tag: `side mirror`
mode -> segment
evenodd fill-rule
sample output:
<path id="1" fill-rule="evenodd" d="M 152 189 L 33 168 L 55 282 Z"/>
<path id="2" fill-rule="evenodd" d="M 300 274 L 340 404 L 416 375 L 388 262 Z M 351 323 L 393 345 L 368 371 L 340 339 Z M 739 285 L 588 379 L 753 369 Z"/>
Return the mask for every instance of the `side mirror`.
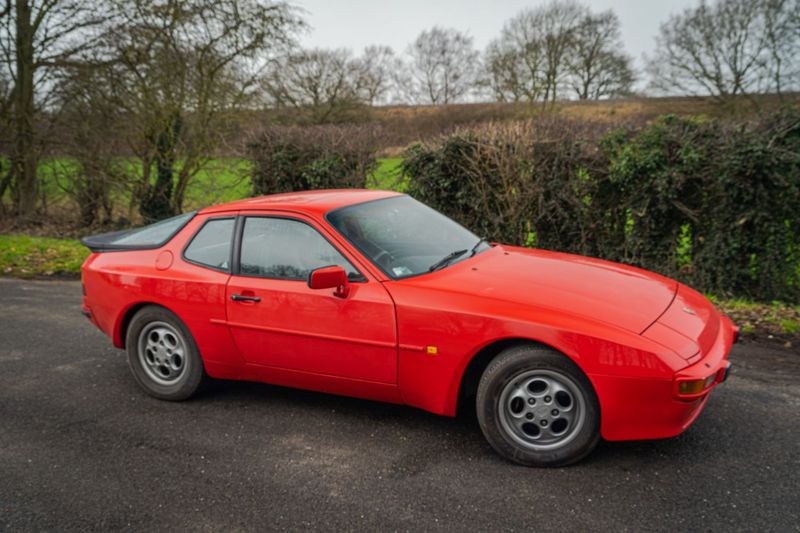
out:
<path id="1" fill-rule="evenodd" d="M 336 288 L 334 295 L 341 298 L 345 298 L 349 293 L 350 290 L 348 277 L 346 271 L 340 266 L 333 265 L 319 268 L 314 270 L 309 274 L 308 281 L 308 286 L 312 289 L 318 290 L 321 289 Z"/>

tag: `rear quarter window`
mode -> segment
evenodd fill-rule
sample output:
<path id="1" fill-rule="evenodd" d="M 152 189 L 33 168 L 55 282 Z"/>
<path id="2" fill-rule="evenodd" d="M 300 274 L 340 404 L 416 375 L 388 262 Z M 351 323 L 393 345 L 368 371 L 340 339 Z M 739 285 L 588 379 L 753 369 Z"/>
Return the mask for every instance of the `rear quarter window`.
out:
<path id="1" fill-rule="evenodd" d="M 230 272 L 230 261 L 235 218 L 208 219 L 194 236 L 184 252 L 184 259 L 195 264 L 226 272 Z"/>

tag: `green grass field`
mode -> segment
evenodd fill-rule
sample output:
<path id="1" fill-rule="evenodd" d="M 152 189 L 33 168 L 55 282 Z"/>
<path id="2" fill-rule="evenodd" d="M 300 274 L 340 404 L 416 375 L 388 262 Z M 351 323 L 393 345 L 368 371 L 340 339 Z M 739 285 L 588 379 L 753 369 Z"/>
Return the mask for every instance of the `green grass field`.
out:
<path id="1" fill-rule="evenodd" d="M 243 198 L 249 196 L 252 188 L 250 179 L 251 163 L 247 160 L 236 158 L 219 158 L 209 160 L 193 179 L 186 190 L 185 205 L 186 209 L 193 209 Z M 39 172 L 44 195 L 50 205 L 68 204 L 70 200 L 68 192 L 70 185 L 67 177 L 76 171 L 77 162 L 70 158 L 45 158 L 40 161 Z M 140 162 L 132 158 L 121 158 L 113 163 L 120 174 L 141 176 L 142 170 Z M 117 209 L 126 208 L 130 200 L 130 190 L 120 184 L 111 186 L 111 198 Z"/>
<path id="2" fill-rule="evenodd" d="M 407 188 L 407 180 L 402 174 L 402 158 L 383 158 L 378 160 L 378 164 L 374 172 L 368 179 L 368 187 L 377 189 L 390 190 L 395 190 L 399 192 L 405 192 Z"/>
<path id="3" fill-rule="evenodd" d="M 251 164 L 248 160 L 235 158 L 219 158 L 208 161 L 202 170 L 195 176 L 187 189 L 184 205 L 185 210 L 195 209 L 248 197 L 252 192 L 251 177 Z M 70 158 L 46 158 L 40 161 L 39 170 L 43 191 L 49 206 L 64 206 L 69 207 L 71 200 L 68 193 L 69 183 L 67 176 L 76 170 L 77 162 Z M 401 170 L 402 158 L 383 158 L 378 160 L 378 164 L 374 172 L 367 178 L 367 186 L 370 188 L 406 191 L 407 184 Z M 111 198 L 117 211 L 127 209 L 131 195 L 130 190 L 119 185 L 112 187 Z M 141 175 L 142 171 L 140 163 L 136 159 L 121 159 L 115 163 L 120 173 Z"/>

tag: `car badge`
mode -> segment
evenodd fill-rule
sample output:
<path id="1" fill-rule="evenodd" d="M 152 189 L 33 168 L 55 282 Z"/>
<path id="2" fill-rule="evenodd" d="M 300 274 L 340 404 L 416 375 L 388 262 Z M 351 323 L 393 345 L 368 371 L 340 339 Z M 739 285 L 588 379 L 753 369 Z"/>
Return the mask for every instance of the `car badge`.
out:
<path id="1" fill-rule="evenodd" d="M 692 315 L 696 315 L 696 312 L 693 310 L 687 307 L 683 307 L 683 311 L 687 313 Z"/>

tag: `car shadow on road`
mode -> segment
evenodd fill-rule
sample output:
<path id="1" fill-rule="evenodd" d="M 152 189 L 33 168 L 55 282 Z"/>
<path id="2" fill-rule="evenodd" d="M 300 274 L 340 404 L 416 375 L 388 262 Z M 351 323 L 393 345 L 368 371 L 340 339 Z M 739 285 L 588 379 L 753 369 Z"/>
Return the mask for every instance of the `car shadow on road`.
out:
<path id="1" fill-rule="evenodd" d="M 281 416 L 285 414 L 313 419 L 336 417 L 336 423 L 357 438 L 360 431 L 365 439 L 375 432 L 395 431 L 455 454 L 462 454 L 472 460 L 476 458 L 509 464 L 494 454 L 481 433 L 474 409 L 462 409 L 456 417 L 440 416 L 411 407 L 258 383 L 229 381 L 216 381 L 192 402 L 225 409 L 247 406 L 253 411 Z M 697 427 L 693 427 L 680 436 L 667 439 L 624 442 L 601 442 L 592 454 L 578 464 L 594 469 L 617 468 L 620 464 L 657 465 L 674 464 L 676 460 L 698 453 L 715 455 L 716 443 L 732 439 L 733 433 L 722 424 L 713 420 L 706 420 Z"/>

